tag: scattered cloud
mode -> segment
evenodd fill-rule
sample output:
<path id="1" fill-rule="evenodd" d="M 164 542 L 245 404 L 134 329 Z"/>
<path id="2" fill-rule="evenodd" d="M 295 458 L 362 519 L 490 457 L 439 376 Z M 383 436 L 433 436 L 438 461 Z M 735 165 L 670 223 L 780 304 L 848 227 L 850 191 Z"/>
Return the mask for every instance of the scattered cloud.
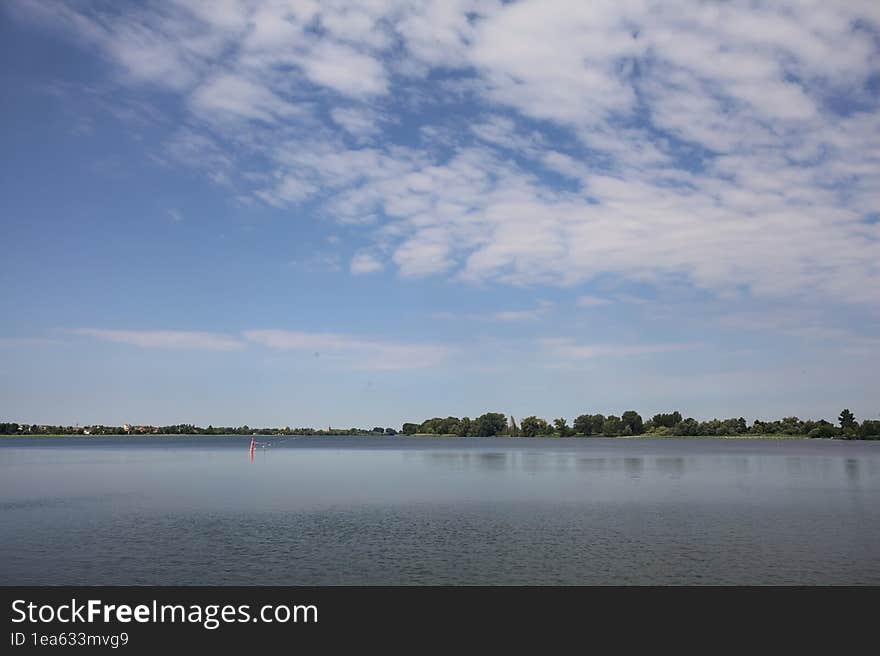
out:
<path id="1" fill-rule="evenodd" d="M 605 298 L 589 295 L 583 295 L 578 297 L 576 303 L 580 307 L 592 307 L 610 304 L 612 302 Z"/>
<path id="2" fill-rule="evenodd" d="M 604 275 L 660 287 L 672 278 L 721 296 L 743 290 L 764 298 L 817 298 L 858 305 L 880 305 L 880 223 L 874 221 L 880 185 L 880 117 L 876 79 L 880 55 L 880 12 L 871 0 L 836 3 L 784 0 L 770 5 L 739 0 L 724 3 L 636 0 L 581 3 L 459 1 L 348 3 L 225 2 L 211 6 L 191 0 L 121 12 L 97 3 L 30 1 L 15 4 L 12 14 L 70 35 L 103 53 L 125 85 L 173 93 L 188 112 L 181 128 L 167 136 L 163 156 L 196 168 L 242 197 L 283 209 L 310 204 L 317 215 L 360 227 L 403 277 L 446 276 L 463 282 L 572 287 Z M 351 265 L 352 274 L 373 266 L 365 259 Z M 254 160 L 264 162 L 260 175 L 250 175 Z"/>
<path id="3" fill-rule="evenodd" d="M 307 271 L 316 272 L 336 272 L 342 269 L 339 256 L 333 253 L 315 253 L 304 258 L 293 259 L 289 262 L 291 266 L 299 267 Z"/>
<path id="4" fill-rule="evenodd" d="M 299 112 L 297 108 L 260 84 L 240 75 L 222 74 L 206 81 L 193 91 L 191 98 L 192 108 L 196 114 L 206 118 L 222 120 L 228 118 L 259 120 L 271 124 L 277 119 L 296 116 Z"/>
<path id="5" fill-rule="evenodd" d="M 532 308 L 503 310 L 485 313 L 457 313 L 446 311 L 433 312 L 429 317 L 439 320 L 509 322 L 536 321 L 543 318 L 553 310 L 555 303 L 548 301 L 542 301 Z"/>
<path id="6" fill-rule="evenodd" d="M 334 122 L 345 130 L 352 136 L 359 139 L 366 139 L 380 132 L 381 131 L 376 115 L 368 110 L 348 107 L 336 107 L 331 112 L 331 117 Z"/>
<path id="7" fill-rule="evenodd" d="M 242 348 L 244 344 L 241 340 L 226 334 L 194 331 L 156 330 L 120 330 L 84 328 L 70 331 L 74 334 L 146 348 L 189 349 L 198 349 L 220 351 L 229 351 Z"/>
<path id="8" fill-rule="evenodd" d="M 630 345 L 608 344 L 582 344 L 571 338 L 549 338 L 540 340 L 540 345 L 545 352 L 557 358 L 567 360 L 583 360 L 604 357 L 621 358 L 655 354 L 682 352 L 699 348 L 700 344 L 686 343 L 634 344 Z"/>
<path id="9" fill-rule="evenodd" d="M 554 308 L 554 303 L 547 301 L 542 301 L 538 306 L 530 309 L 516 310 L 509 310 L 492 313 L 491 318 L 501 321 L 535 321 L 542 318 Z"/>
<path id="10" fill-rule="evenodd" d="M 352 258 L 350 267 L 351 273 L 356 275 L 369 274 L 381 270 L 384 266 L 382 262 L 372 255 L 365 253 L 359 253 Z"/>
<path id="11" fill-rule="evenodd" d="M 297 331 L 268 329 L 244 331 L 240 337 L 222 333 L 168 330 L 124 330 L 83 328 L 68 331 L 72 334 L 144 348 L 228 351 L 241 349 L 251 344 L 282 351 L 294 351 L 325 358 L 336 366 L 359 370 L 389 371 L 425 368 L 440 365 L 457 350 L 449 345 L 387 341 L 335 333 Z M 0 339 L 0 346 L 26 343 L 19 339 Z M 29 344 L 35 340 L 24 340 Z"/>

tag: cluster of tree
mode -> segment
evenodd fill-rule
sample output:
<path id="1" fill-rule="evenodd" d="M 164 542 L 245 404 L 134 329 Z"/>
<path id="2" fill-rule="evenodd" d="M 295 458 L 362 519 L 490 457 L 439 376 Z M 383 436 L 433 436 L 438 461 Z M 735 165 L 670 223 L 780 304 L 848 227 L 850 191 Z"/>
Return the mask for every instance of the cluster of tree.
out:
<path id="1" fill-rule="evenodd" d="M 421 434 L 442 435 L 452 435 L 462 437 L 485 437 L 499 435 L 513 435 L 505 414 L 501 413 L 488 412 L 474 419 L 464 417 L 460 419 L 456 417 L 434 418 L 426 420 L 420 424 L 410 423 L 404 423 L 400 432 L 407 435 Z M 511 416 L 511 422 L 515 430 L 515 423 Z"/>
<path id="2" fill-rule="evenodd" d="M 648 431 L 654 434 L 684 436 L 757 435 L 804 436 L 813 438 L 862 439 L 880 439 L 880 421 L 866 420 L 859 424 L 850 410 L 844 409 L 840 414 L 837 426 L 826 420 L 802 420 L 794 415 L 771 421 L 756 420 L 749 426 L 744 418 L 720 420 L 716 419 L 700 422 L 692 418 L 682 419 L 678 415 L 677 420 L 671 426 L 669 421 L 661 425 L 654 421 L 648 422 Z"/>
<path id="3" fill-rule="evenodd" d="M 612 415 L 606 416 L 602 414 L 583 414 L 576 417 L 570 426 L 565 418 L 555 418 L 552 423 L 532 415 L 522 420 L 518 434 L 525 437 L 544 436 L 557 436 L 561 437 L 580 436 L 622 436 L 639 435 L 645 432 L 643 420 L 639 413 L 633 410 L 625 411 L 621 416 Z"/>
<path id="4" fill-rule="evenodd" d="M 503 413 L 487 413 L 475 419 L 451 417 L 429 419 L 419 424 L 406 422 L 402 428 L 402 434 L 454 435 L 462 437 L 499 435 L 531 437 L 546 436 L 550 437 L 595 436 L 615 437 L 640 435 L 659 436 L 724 436 L 747 435 L 796 435 L 814 438 L 863 439 L 880 439 L 880 421 L 866 420 L 860 424 L 849 410 L 845 409 L 839 414 L 839 427 L 825 420 L 802 420 L 794 416 L 772 421 L 755 420 L 750 426 L 744 418 L 713 419 L 702 422 L 690 417 L 684 418 L 679 411 L 656 414 L 646 421 L 635 410 L 628 410 L 621 415 L 583 414 L 576 417 L 570 426 L 566 418 L 557 418 L 550 422 L 536 416 L 524 417 L 518 427 L 513 417 L 506 421 Z"/>

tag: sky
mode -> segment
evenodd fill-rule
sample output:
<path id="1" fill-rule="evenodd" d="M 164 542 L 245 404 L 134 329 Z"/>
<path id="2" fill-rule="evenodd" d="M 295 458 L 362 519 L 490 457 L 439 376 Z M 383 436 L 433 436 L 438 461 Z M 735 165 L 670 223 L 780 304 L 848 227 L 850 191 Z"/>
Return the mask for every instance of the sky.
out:
<path id="1" fill-rule="evenodd" d="M 0 326 L 0 420 L 33 423 L 123 423 L 279 426 L 394 426 L 435 416 L 472 416 L 490 411 L 546 417 L 680 410 L 686 417 L 833 418 L 846 406 L 860 418 L 880 417 L 880 4 L 873 0 L 773 2 L 396 0 L 322 1 L 253 0 L 137 2 L 11 0 L 0 7 L 0 198 L 2 322 Z"/>

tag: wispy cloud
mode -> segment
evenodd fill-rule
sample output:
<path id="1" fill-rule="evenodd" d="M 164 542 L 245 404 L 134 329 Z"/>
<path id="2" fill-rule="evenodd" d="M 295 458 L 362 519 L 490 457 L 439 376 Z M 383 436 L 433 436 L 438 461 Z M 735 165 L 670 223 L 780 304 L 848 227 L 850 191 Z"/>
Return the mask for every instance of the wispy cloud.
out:
<path id="1" fill-rule="evenodd" d="M 457 350 L 449 345 L 387 341 L 335 333 L 296 331 L 275 329 L 243 331 L 240 336 L 220 333 L 168 330 L 123 330 L 82 328 L 68 331 L 73 334 L 145 348 L 195 350 L 230 351 L 256 345 L 278 350 L 302 352 L 314 356 L 325 357 L 341 368 L 378 371 L 416 369 L 440 365 Z M 17 345 L 22 340 L 14 340 Z"/>
<path id="2" fill-rule="evenodd" d="M 289 262 L 290 266 L 298 267 L 311 272 L 336 272 L 342 269 L 339 256 L 334 253 L 314 253 L 303 258 L 297 258 L 293 259 Z"/>
<path id="3" fill-rule="evenodd" d="M 73 334 L 92 337 L 104 340 L 137 346 L 143 348 L 194 349 L 220 351 L 229 351 L 242 348 L 244 344 L 240 339 L 226 334 L 194 331 L 156 330 L 122 330 L 84 328 L 71 331 Z"/>
<path id="4" fill-rule="evenodd" d="M 358 275 L 372 273 L 381 270 L 384 266 L 382 262 L 372 255 L 365 253 L 358 253 L 351 259 L 350 269 L 353 274 Z"/>
<path id="5" fill-rule="evenodd" d="M 555 306 L 554 302 L 546 301 L 540 301 L 536 307 L 521 309 L 512 309 L 483 313 L 457 313 L 446 311 L 433 312 L 430 316 L 435 319 L 464 321 L 524 322 L 537 321 L 547 316 Z"/>
<path id="6" fill-rule="evenodd" d="M 510 321 L 514 322 L 521 321 L 536 321 L 546 316 L 553 308 L 554 303 L 547 301 L 542 301 L 536 307 L 528 309 L 499 311 L 491 314 L 490 318 L 500 321 Z"/>
<path id="7" fill-rule="evenodd" d="M 247 340 L 266 347 L 279 350 L 304 352 L 317 356 L 328 356 L 336 359 L 337 363 L 346 368 L 368 370 L 397 370 L 414 369 L 437 366 L 447 359 L 453 352 L 452 348 L 446 345 L 420 344 L 369 339 L 355 336 L 335 333 L 324 333 L 269 329 L 245 331 L 244 335 Z"/>
<path id="8" fill-rule="evenodd" d="M 366 139 L 380 132 L 382 132 L 378 122 L 378 118 L 372 111 L 363 108 L 343 107 L 339 107 L 332 110 L 331 115 L 332 121 L 341 127 L 354 137 L 360 139 Z"/>
<path id="9" fill-rule="evenodd" d="M 701 344 L 689 343 L 666 343 L 622 345 L 618 344 L 582 344 L 571 338 L 548 338 L 539 341 L 540 345 L 544 351 L 558 358 L 569 360 L 583 360 L 603 357 L 616 358 L 623 358 L 646 355 L 687 351 L 699 348 Z"/>
<path id="10" fill-rule="evenodd" d="M 606 298 L 589 295 L 584 295 L 577 298 L 576 304 L 581 307 L 592 307 L 610 304 L 610 300 Z"/>

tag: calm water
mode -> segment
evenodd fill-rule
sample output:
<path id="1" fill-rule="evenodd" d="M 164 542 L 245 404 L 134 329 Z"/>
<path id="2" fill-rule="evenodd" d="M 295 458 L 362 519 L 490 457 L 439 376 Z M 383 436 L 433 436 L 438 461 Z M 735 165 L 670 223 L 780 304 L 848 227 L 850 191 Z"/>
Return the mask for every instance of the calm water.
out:
<path id="1" fill-rule="evenodd" d="M 267 444 L 248 459 L 249 437 L 173 438 L 0 439 L 0 584 L 708 584 L 880 584 L 880 443 L 754 440 L 722 440 L 326 438 L 258 438 Z"/>

